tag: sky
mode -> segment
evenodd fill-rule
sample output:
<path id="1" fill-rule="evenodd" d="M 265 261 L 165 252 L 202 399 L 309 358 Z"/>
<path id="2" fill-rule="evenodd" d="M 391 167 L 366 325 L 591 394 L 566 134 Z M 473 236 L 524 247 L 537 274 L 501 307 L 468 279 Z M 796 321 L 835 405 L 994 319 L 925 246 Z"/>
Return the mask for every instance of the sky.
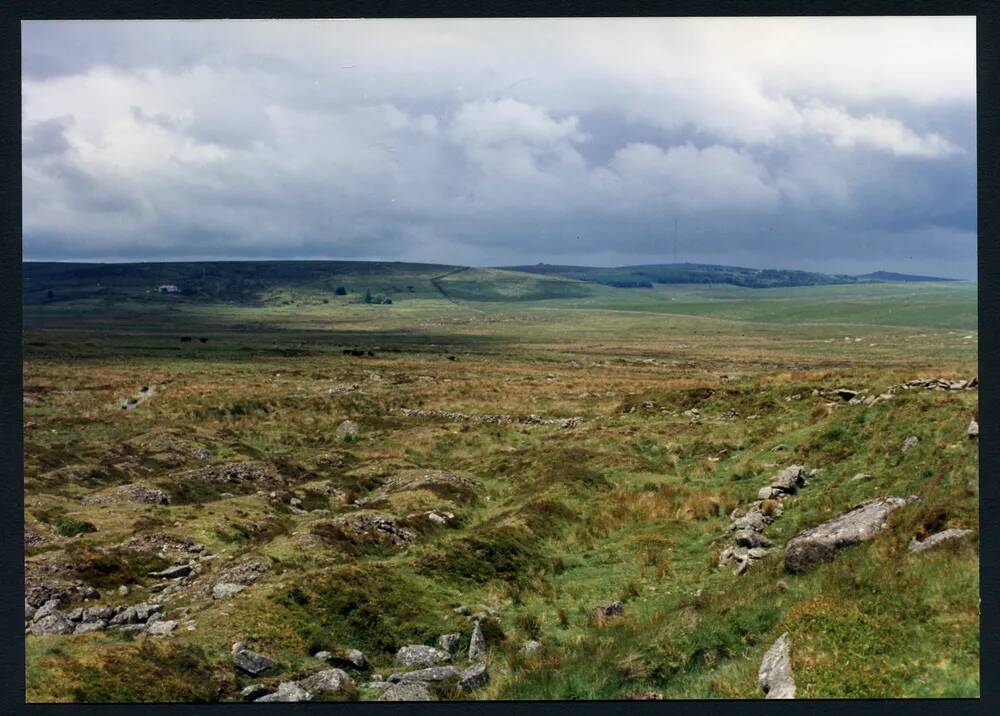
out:
<path id="1" fill-rule="evenodd" d="M 434 262 L 477 266 L 546 263 L 613 265 L 672 262 L 677 261 L 851 273 L 885 270 L 973 279 L 976 273 L 976 90 L 974 17 L 720 18 L 498 20 L 32 21 L 22 22 L 23 259 L 28 260 L 103 261 L 326 259 Z"/>

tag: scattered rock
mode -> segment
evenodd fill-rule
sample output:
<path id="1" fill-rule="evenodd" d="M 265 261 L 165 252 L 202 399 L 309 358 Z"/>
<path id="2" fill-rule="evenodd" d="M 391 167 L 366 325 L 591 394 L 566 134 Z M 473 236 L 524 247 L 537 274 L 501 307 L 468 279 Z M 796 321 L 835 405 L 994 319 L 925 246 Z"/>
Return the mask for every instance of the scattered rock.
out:
<path id="1" fill-rule="evenodd" d="M 391 685 L 384 689 L 378 698 L 379 701 L 392 702 L 403 702 L 432 701 L 433 699 L 426 684 L 421 682 L 400 682 Z"/>
<path id="2" fill-rule="evenodd" d="M 979 438 L 979 426 L 978 422 L 972 418 L 967 429 L 967 434 L 969 438 Z"/>
<path id="3" fill-rule="evenodd" d="M 233 653 L 233 664 L 239 670 L 251 676 L 258 676 L 272 670 L 277 668 L 279 665 L 277 661 L 267 656 L 245 648 L 241 648 Z"/>
<path id="4" fill-rule="evenodd" d="M 766 695 L 766 699 L 794 699 L 796 691 L 790 660 L 790 641 L 787 632 L 782 634 L 766 652 L 759 667 L 758 680 L 761 688 Z"/>
<path id="5" fill-rule="evenodd" d="M 974 534 L 973 530 L 965 529 L 948 529 L 931 535 L 921 542 L 914 537 L 909 544 L 908 551 L 915 554 L 932 548 L 950 540 L 959 539 Z"/>
<path id="6" fill-rule="evenodd" d="M 896 509 L 919 499 L 915 496 L 905 497 L 890 496 L 878 498 L 864 502 L 833 519 L 799 533 L 788 542 L 785 551 L 785 570 L 794 573 L 805 572 L 820 563 L 833 559 L 837 551 L 852 545 L 870 540 L 884 529 L 888 515 Z"/>
<path id="7" fill-rule="evenodd" d="M 901 447 L 901 451 L 904 453 L 908 452 L 916 447 L 919 443 L 919 438 L 916 436 L 908 436 L 904 441 Z"/>
<path id="8" fill-rule="evenodd" d="M 429 667 L 450 662 L 452 657 L 447 652 L 425 645 L 408 645 L 399 649 L 395 656 L 395 661 L 406 666 Z"/>

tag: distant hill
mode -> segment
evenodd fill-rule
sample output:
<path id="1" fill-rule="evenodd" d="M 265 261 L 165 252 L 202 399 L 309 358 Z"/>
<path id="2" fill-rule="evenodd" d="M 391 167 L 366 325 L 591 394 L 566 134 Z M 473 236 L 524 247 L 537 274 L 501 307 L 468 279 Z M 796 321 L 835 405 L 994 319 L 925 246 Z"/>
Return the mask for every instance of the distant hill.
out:
<path id="1" fill-rule="evenodd" d="M 872 281 L 895 282 L 926 282 L 953 281 L 957 279 L 928 276 L 912 275 L 882 271 L 879 271 L 861 275 L 856 278 L 863 280 Z"/>
<path id="2" fill-rule="evenodd" d="M 560 266 L 544 264 L 504 267 L 512 271 L 559 276 L 626 288 L 651 287 L 655 284 L 727 284 L 752 288 L 782 287 L 854 283 L 858 281 L 857 277 L 781 269 L 757 269 L 729 266 L 682 263 L 628 266 L 607 268 L 576 266 Z"/>

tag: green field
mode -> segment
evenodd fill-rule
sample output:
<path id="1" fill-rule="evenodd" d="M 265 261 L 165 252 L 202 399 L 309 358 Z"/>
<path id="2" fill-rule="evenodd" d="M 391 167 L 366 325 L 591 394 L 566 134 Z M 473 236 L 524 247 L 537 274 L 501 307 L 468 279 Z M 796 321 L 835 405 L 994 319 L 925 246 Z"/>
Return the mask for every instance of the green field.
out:
<path id="1" fill-rule="evenodd" d="M 965 430 L 978 411 L 978 390 L 895 390 L 892 399 L 854 405 L 829 394 L 840 387 L 878 396 L 913 378 L 969 379 L 978 368 L 975 283 L 870 283 L 761 289 L 706 285 L 626 289 L 550 276 L 461 267 L 339 262 L 162 266 L 148 269 L 27 266 L 24 297 L 25 559 L 28 587 L 68 589 L 66 610 L 83 604 L 71 587 L 77 579 L 101 592 L 94 604 L 121 605 L 160 599 L 177 628 L 165 637 L 116 631 L 26 636 L 28 701 L 239 701 L 242 687 L 296 680 L 322 668 L 314 652 L 348 647 L 363 650 L 370 667 L 351 672 L 358 688 L 336 698 L 377 699 L 373 675 L 390 676 L 397 648 L 457 631 L 466 650 L 472 626 L 454 607 L 483 610 L 490 684 L 470 693 L 436 689 L 436 698 L 513 699 L 760 698 L 756 672 L 765 649 L 787 631 L 799 697 L 976 697 L 979 693 L 978 446 Z M 913 494 L 922 499 L 893 513 L 885 532 L 803 575 L 783 570 L 783 545 L 793 536 L 870 497 Z M 777 470 L 796 463 L 818 471 L 766 531 L 775 547 L 741 577 L 718 565 L 734 507 L 747 504 Z M 169 592 L 152 592 L 165 581 L 148 575 L 180 557 L 158 549 L 167 537 L 201 542 L 210 556 Z M 338 517 L 379 514 L 415 536 L 402 546 L 336 527 Z M 234 672 L 229 646 L 239 639 L 279 661 L 278 669 L 257 679 Z M 475 488 L 392 489 L 416 470 L 443 470 L 475 480 Z M 128 483 L 168 493 L 170 504 L 87 503 Z M 251 462 L 274 479 L 215 484 L 212 466 Z M 954 526 L 976 534 L 917 555 L 907 552 L 908 541 Z M 250 560 L 265 565 L 234 596 L 212 599 L 212 585 L 230 580 Z M 604 621 L 590 611 L 619 599 L 625 615 Z M 153 388 L 132 410 L 121 406 L 144 386 Z M 445 525 L 424 519 L 430 510 L 453 514 Z M 358 435 L 336 434 L 344 419 L 358 423 Z M 154 291 L 167 282 L 190 291 L 177 296 Z M 529 417 L 581 419 L 568 428 Z M 541 643 L 531 655 L 519 651 L 529 638 Z M 912 451 L 899 449 L 909 435 L 920 439 Z M 393 303 L 364 303 L 365 292 Z"/>

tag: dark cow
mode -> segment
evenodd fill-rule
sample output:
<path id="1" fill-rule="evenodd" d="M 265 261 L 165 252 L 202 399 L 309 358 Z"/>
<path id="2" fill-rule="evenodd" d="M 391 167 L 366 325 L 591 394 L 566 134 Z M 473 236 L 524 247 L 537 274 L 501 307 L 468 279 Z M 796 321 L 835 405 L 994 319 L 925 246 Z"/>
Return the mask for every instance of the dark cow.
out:
<path id="1" fill-rule="evenodd" d="M 192 340 L 193 339 L 189 336 L 183 336 L 185 337 L 181 337 L 180 340 L 182 342 L 191 342 Z"/>

